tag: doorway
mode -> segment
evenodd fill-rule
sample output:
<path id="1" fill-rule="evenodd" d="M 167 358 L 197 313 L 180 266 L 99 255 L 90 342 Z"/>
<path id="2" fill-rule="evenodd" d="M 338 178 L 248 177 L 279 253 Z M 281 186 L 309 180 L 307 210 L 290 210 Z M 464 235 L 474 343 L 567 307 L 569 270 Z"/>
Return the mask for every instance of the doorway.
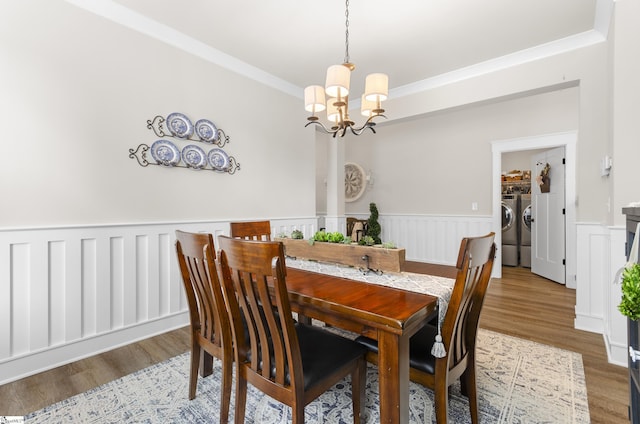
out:
<path id="1" fill-rule="evenodd" d="M 493 189 L 493 215 L 492 219 L 497 245 L 502 246 L 502 213 L 501 209 L 502 181 L 502 157 L 503 153 L 531 150 L 538 150 L 564 146 L 566 159 L 565 170 L 565 187 L 566 209 L 565 213 L 566 227 L 565 235 L 566 253 L 566 277 L 565 281 L 568 288 L 576 288 L 576 266 L 577 258 L 575 214 L 576 184 L 576 153 L 577 131 L 505 140 L 492 141 Z M 501 255 L 497 255 L 493 272 L 493 277 L 498 278 L 502 277 L 502 260 Z"/>
<path id="2" fill-rule="evenodd" d="M 526 150 L 502 153 L 502 220 L 503 224 L 502 235 L 502 266 L 521 268 L 522 272 L 533 273 L 560 284 L 565 284 L 565 253 L 565 184 L 564 167 L 565 147 L 561 146 L 548 149 Z M 513 212 L 505 215 L 505 210 Z M 546 182 L 542 183 L 543 174 Z"/>

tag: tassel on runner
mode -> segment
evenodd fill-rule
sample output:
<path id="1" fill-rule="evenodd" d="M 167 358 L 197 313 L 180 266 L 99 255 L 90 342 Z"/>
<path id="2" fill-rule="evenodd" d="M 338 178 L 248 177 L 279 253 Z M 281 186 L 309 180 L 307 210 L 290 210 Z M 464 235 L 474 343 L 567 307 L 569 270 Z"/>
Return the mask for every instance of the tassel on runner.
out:
<path id="1" fill-rule="evenodd" d="M 441 358 L 445 357 L 447 353 L 446 352 L 444 345 L 442 342 L 442 338 L 440 334 L 438 334 L 435 339 L 435 341 L 431 350 L 431 354 L 435 357 L 437 358 Z"/>

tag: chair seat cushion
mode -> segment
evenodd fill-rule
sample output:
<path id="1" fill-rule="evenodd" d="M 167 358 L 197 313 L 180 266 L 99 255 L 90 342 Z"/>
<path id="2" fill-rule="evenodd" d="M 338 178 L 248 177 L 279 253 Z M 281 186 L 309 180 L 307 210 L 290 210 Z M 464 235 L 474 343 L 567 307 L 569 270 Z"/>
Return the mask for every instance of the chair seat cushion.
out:
<path id="1" fill-rule="evenodd" d="M 436 358 L 430 353 L 437 334 L 437 327 L 427 324 L 410 338 L 410 367 L 431 374 L 435 374 L 435 364 Z M 363 345 L 369 350 L 378 354 L 378 344 L 376 340 L 363 336 L 359 336 L 354 340 Z"/>
<path id="2" fill-rule="evenodd" d="M 296 323 L 296 328 L 301 354 L 303 369 L 305 390 L 311 387 L 317 382 L 322 380 L 328 375 L 332 373 L 340 366 L 366 354 L 367 350 L 364 345 L 332 333 L 317 327 Z"/>

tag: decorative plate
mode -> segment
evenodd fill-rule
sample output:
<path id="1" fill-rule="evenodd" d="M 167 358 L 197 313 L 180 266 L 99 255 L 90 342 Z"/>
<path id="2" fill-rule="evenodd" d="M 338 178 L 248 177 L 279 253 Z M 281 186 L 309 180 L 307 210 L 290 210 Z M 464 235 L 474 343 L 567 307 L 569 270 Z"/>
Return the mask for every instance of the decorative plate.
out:
<path id="1" fill-rule="evenodd" d="M 366 188 L 366 175 L 362 167 L 357 164 L 347 162 L 345 165 L 345 202 L 351 202 L 355 201 L 363 195 Z"/>
<path id="2" fill-rule="evenodd" d="M 166 122 L 167 128 L 174 136 L 182 138 L 189 138 L 193 133 L 193 125 L 187 116 L 183 114 L 179 113 L 172 113 L 167 116 Z"/>
<path id="3" fill-rule="evenodd" d="M 171 141 L 163 140 L 156 140 L 151 147 L 151 154 L 153 158 L 160 164 L 168 166 L 174 166 L 178 164 L 181 158 L 180 152 L 176 146 Z"/>
<path id="4" fill-rule="evenodd" d="M 188 145 L 182 149 L 182 159 L 188 167 L 196 169 L 204 168 L 207 164 L 207 159 L 204 150 L 198 146 L 194 145 Z"/>
<path id="5" fill-rule="evenodd" d="M 225 171 L 229 168 L 230 162 L 229 157 L 224 150 L 217 148 L 208 151 L 208 159 L 209 163 L 214 170 L 221 171 Z"/>
<path id="6" fill-rule="evenodd" d="M 206 119 L 199 119 L 195 124 L 195 131 L 198 136 L 201 140 L 205 142 L 212 143 L 217 139 L 217 128 L 214 123 Z"/>

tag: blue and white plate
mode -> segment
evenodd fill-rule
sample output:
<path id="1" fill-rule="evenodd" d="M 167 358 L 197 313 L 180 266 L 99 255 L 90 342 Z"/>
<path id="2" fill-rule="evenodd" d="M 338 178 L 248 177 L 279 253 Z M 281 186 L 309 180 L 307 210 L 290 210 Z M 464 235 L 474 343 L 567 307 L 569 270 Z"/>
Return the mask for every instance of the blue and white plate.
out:
<path id="1" fill-rule="evenodd" d="M 175 136 L 181 138 L 189 138 L 193 133 L 194 129 L 193 125 L 188 117 L 183 114 L 179 113 L 172 113 L 166 117 L 166 125 L 168 130 Z"/>
<path id="2" fill-rule="evenodd" d="M 204 168 L 207 164 L 207 159 L 204 150 L 198 146 L 194 145 L 188 145 L 182 149 L 182 159 L 188 167 L 196 169 Z"/>
<path id="3" fill-rule="evenodd" d="M 180 152 L 176 146 L 171 141 L 165 140 L 156 140 L 151 147 L 151 154 L 153 158 L 160 164 L 167 166 L 173 166 L 177 165 L 180 161 L 181 157 Z"/>
<path id="4" fill-rule="evenodd" d="M 195 131 L 198 136 L 201 140 L 205 142 L 212 143 L 217 139 L 217 128 L 214 123 L 206 119 L 199 119 L 195 124 Z"/>
<path id="5" fill-rule="evenodd" d="M 209 163 L 214 170 L 219 171 L 225 171 L 229 168 L 230 162 L 229 157 L 224 150 L 217 148 L 208 151 L 208 159 Z"/>

